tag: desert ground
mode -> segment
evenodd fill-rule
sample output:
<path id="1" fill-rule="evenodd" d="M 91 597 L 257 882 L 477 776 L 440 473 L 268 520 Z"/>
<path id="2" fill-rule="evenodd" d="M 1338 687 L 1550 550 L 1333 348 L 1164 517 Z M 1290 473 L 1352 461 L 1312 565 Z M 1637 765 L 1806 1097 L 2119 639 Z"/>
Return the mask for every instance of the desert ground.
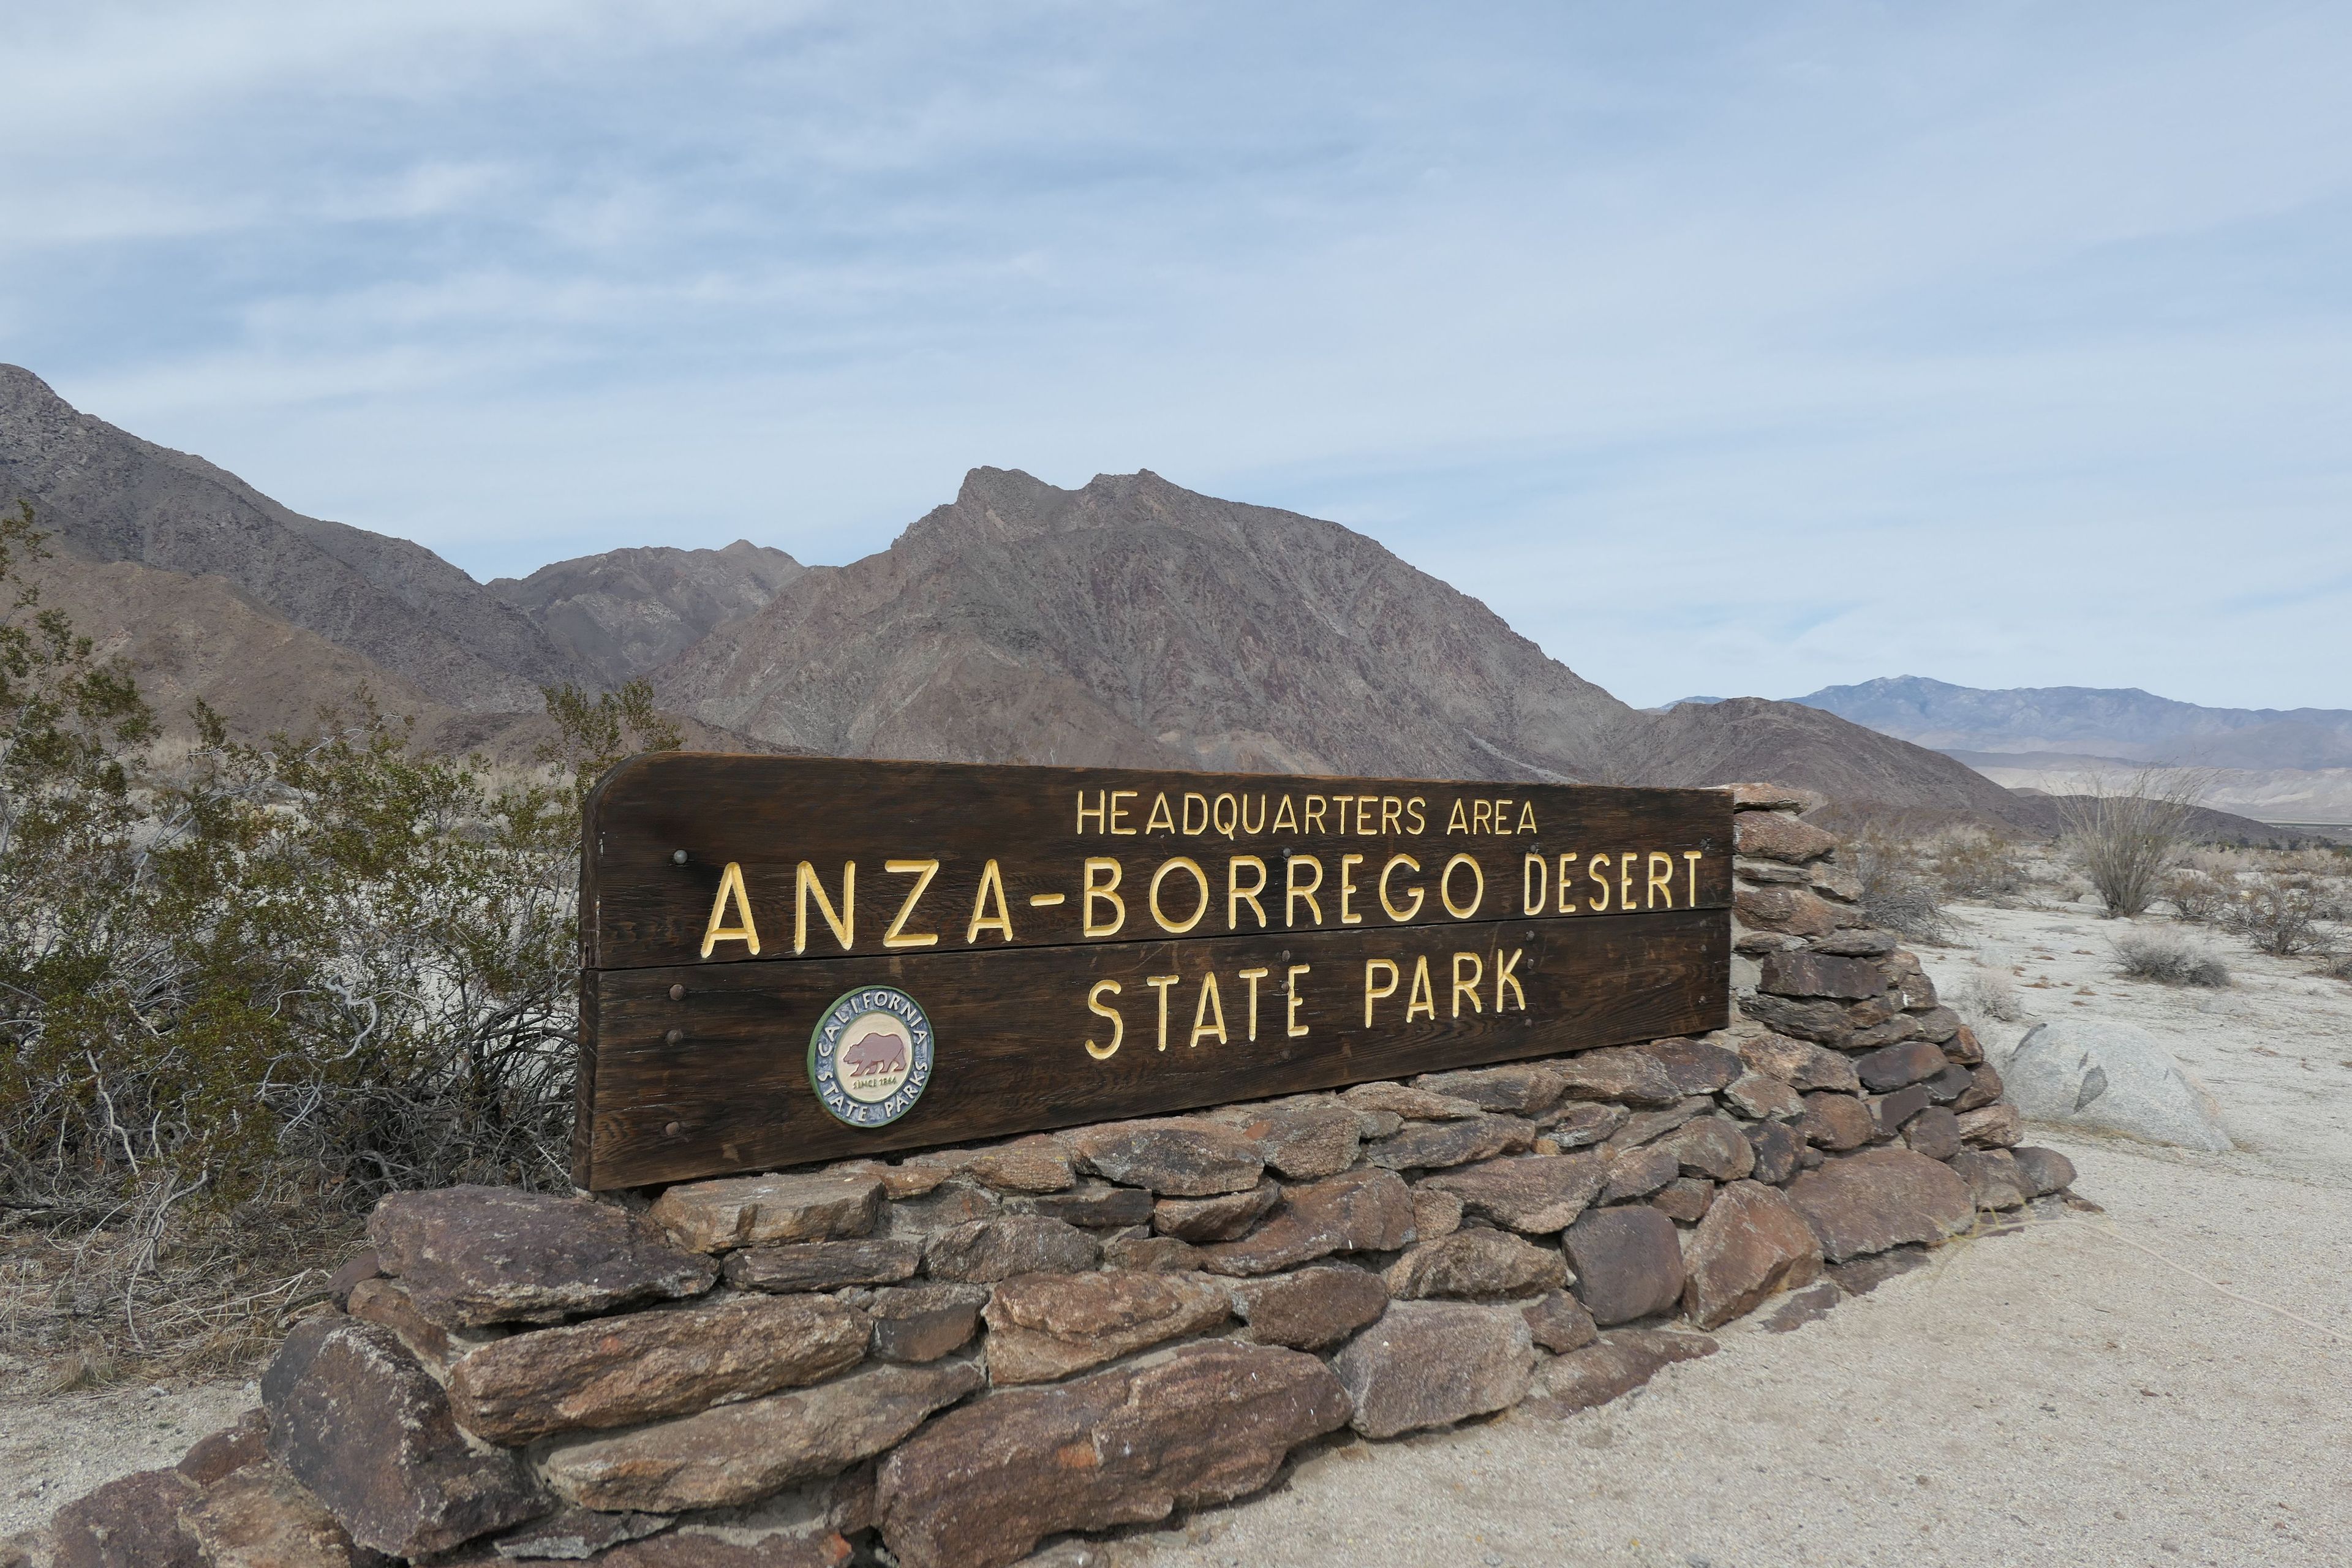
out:
<path id="1" fill-rule="evenodd" d="M 1265 1495 L 1132 1533 L 1085 1555 L 1129 1568 L 1324 1568 L 1336 1563 L 1768 1568 L 1780 1564 L 2342 1564 L 2352 1561 L 2352 986 L 2220 940 L 2236 983 L 2216 992 L 2118 978 L 2109 942 L 2120 927 L 2084 905 L 1955 906 L 1948 942 L 1917 948 L 1944 993 L 1969 1005 L 1996 1060 L 2036 1021 L 2086 1009 L 2153 1030 L 2214 1096 L 2238 1152 L 2208 1156 L 2035 1125 L 2029 1137 L 2068 1153 L 2099 1214 L 2049 1205 L 2014 1230 L 1958 1240 L 1919 1268 L 1790 1331 L 1774 1330 L 1769 1308 L 1720 1332 L 1718 1354 L 1668 1368 L 1630 1398 L 1559 1421 L 1517 1411 L 1473 1428 L 1374 1447 L 1350 1441 L 1313 1451 Z M 14 1365 L 0 1408 L 0 1535 L 40 1522 L 60 1502 L 115 1475 L 166 1462 L 256 1399 L 248 1379 L 38 1396 L 35 1367 Z"/>

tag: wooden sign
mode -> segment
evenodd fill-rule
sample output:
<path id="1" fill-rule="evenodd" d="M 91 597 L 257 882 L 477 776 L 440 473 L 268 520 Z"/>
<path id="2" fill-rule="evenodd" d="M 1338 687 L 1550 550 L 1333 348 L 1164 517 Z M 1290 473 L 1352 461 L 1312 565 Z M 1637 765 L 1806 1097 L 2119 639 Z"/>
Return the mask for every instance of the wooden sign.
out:
<path id="1" fill-rule="evenodd" d="M 989 1138 L 1713 1029 L 1727 1022 L 1732 805 L 1724 791 L 1373 780 L 661 753 L 624 762 L 600 783 L 585 811 L 582 894 L 583 1009 L 574 1179 L 606 1189 Z"/>

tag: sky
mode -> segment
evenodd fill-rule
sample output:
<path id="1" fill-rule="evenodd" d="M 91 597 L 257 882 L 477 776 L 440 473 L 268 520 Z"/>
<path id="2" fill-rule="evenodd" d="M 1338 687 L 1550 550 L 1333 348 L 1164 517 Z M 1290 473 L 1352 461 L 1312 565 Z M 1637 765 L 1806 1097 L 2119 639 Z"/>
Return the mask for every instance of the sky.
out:
<path id="1" fill-rule="evenodd" d="M 1020 468 L 1062 486 L 1146 467 L 1196 490 L 1340 521 L 1483 600 L 1576 671 L 1643 705 L 1694 694 L 1784 696 L 1898 673 L 1979 686 L 2134 686 L 2216 706 L 2352 706 L 2352 7 L 2338 4 L 1320 4 L 656 5 L 509 0 L 0 4 L 0 353 L 105 420 L 217 462 L 296 510 L 423 542 L 483 579 L 624 544 L 761 542 L 823 563 L 877 551 L 980 465 Z"/>

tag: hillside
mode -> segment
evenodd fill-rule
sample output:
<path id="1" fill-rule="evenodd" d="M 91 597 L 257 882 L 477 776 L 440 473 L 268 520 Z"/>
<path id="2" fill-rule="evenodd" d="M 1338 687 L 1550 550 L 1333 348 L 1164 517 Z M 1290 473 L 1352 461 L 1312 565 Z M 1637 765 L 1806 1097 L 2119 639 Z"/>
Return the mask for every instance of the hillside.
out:
<path id="1" fill-rule="evenodd" d="M 784 552 L 740 540 L 723 549 L 626 548 L 549 564 L 523 579 L 493 579 L 487 589 L 522 612 L 599 684 L 614 688 L 661 665 L 723 625 L 753 614 L 805 569 Z"/>

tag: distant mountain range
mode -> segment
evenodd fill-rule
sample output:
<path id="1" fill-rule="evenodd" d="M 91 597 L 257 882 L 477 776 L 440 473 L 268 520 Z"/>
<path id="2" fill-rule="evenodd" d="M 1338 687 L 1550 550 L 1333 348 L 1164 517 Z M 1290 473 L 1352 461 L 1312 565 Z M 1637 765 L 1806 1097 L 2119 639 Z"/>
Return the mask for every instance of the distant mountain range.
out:
<path id="1" fill-rule="evenodd" d="M 953 500 L 915 521 L 887 549 L 842 567 L 805 567 L 782 552 L 741 541 L 722 550 L 616 549 L 483 585 L 420 545 L 297 513 L 200 458 L 156 446 L 72 408 L 28 371 L 0 365 L 0 507 L 28 499 L 58 553 L 37 570 L 46 597 L 134 667 L 171 721 L 201 696 L 247 735 L 298 727 L 365 682 L 389 710 L 415 715 L 426 744 L 511 755 L 546 730 L 538 688 L 566 681 L 603 689 L 644 675 L 698 746 L 936 759 L 1652 784 L 1771 779 L 1817 788 L 1847 809 L 2046 829 L 2051 809 L 1920 743 L 1837 716 L 1825 693 L 1799 705 L 1748 698 L 1638 712 L 1545 654 L 1480 604 L 1339 524 L 1192 493 L 1146 470 L 1064 490 L 1012 469 L 974 468 Z"/>

